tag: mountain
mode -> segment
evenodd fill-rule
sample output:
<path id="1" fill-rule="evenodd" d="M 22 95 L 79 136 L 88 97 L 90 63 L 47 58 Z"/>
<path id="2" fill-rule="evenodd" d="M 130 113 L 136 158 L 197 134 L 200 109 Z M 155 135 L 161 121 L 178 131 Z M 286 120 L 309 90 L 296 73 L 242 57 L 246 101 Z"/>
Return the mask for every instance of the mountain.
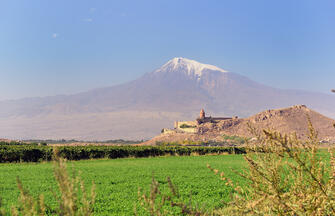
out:
<path id="1" fill-rule="evenodd" d="M 326 115 L 335 117 L 335 99 L 333 95 L 295 90 L 284 90 L 274 88 L 258 83 L 236 73 L 230 72 L 212 65 L 204 64 L 184 58 L 174 58 L 158 69 L 145 74 L 138 79 L 127 83 L 110 87 L 97 89 L 73 95 L 64 95 L 39 98 L 28 98 L 19 100 L 5 101 L 0 102 L 0 137 L 26 139 L 32 138 L 37 139 L 58 139 L 62 138 L 69 139 L 100 140 L 123 138 L 128 139 L 147 139 L 159 133 L 160 129 L 171 125 L 175 120 L 194 119 L 202 107 L 213 116 L 228 116 L 237 115 L 243 117 L 249 116 L 262 110 L 290 106 L 296 104 L 304 104 Z"/>
<path id="2" fill-rule="evenodd" d="M 274 130 L 283 134 L 287 134 L 296 133 L 297 137 L 301 139 L 307 139 L 309 132 L 308 118 L 309 118 L 314 128 L 318 133 L 318 138 L 326 142 L 335 143 L 335 129 L 333 126 L 334 120 L 327 117 L 315 111 L 308 108 L 304 105 L 296 105 L 291 107 L 264 111 L 256 114 L 247 118 L 238 119 L 230 119 L 212 122 L 208 122 L 203 124 L 197 124 L 196 132 L 192 133 L 188 133 L 178 130 L 170 130 L 169 132 L 160 134 L 152 139 L 141 144 L 142 145 L 154 145 L 158 142 L 183 142 L 184 140 L 193 141 L 215 141 L 217 142 L 224 141 L 224 135 L 231 135 L 243 137 L 255 137 L 255 134 L 250 133 L 250 125 L 258 130 L 267 129 Z"/>

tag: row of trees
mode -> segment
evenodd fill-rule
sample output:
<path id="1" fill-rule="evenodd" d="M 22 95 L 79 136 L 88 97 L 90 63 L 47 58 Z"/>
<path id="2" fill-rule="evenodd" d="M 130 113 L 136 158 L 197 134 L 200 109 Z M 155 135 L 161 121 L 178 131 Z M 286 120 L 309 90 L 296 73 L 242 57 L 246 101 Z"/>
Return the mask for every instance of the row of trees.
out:
<path id="1" fill-rule="evenodd" d="M 211 154 L 219 154 L 223 153 L 236 154 L 245 153 L 245 149 L 242 147 L 195 147 L 173 146 L 63 146 L 58 148 L 58 156 L 70 160 L 92 159 L 99 158 L 108 158 L 112 159 L 116 158 L 137 157 L 149 157 L 169 155 L 187 155 L 196 154 L 200 155 Z M 52 160 L 53 151 L 53 147 L 48 146 L 24 145 L 0 145 L 0 162 L 35 162 Z"/>

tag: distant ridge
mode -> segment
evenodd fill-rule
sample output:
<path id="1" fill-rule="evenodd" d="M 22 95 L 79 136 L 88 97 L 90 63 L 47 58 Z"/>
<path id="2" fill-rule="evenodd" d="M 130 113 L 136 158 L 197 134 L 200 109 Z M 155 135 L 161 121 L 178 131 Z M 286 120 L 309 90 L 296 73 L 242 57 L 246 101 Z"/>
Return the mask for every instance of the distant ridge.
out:
<path id="1" fill-rule="evenodd" d="M 180 142 L 184 140 L 199 141 L 223 141 L 223 135 L 235 135 L 243 137 L 253 137 L 254 135 L 249 132 L 249 124 L 258 129 L 272 129 L 283 134 L 287 134 L 296 133 L 298 137 L 303 139 L 307 138 L 308 132 L 308 118 L 310 118 L 312 124 L 318 133 L 319 139 L 328 142 L 335 142 L 335 129 L 333 126 L 334 120 L 308 108 L 304 105 L 298 105 L 281 109 L 267 110 L 254 115 L 247 118 L 239 119 L 226 120 L 215 123 L 206 123 L 198 126 L 204 133 L 191 134 L 189 133 L 181 133 L 165 134 L 159 135 L 147 142 L 143 143 L 145 145 L 153 145 L 157 142 Z"/>
<path id="2" fill-rule="evenodd" d="M 274 88 L 256 82 L 240 74 L 225 70 L 216 66 L 181 57 L 177 57 L 170 60 L 157 69 L 147 73 L 135 80 L 119 85 L 96 89 L 72 95 L 63 95 L 40 98 L 27 98 L 19 100 L 5 101 L 0 102 L 0 137 L 11 139 L 71 139 L 92 141 L 97 140 L 126 139 L 136 140 L 149 139 L 159 133 L 160 129 L 171 126 L 175 120 L 194 119 L 201 108 L 203 108 L 214 116 L 235 116 L 246 117 L 266 109 L 291 106 L 295 104 L 305 104 L 312 109 L 331 117 L 335 117 L 335 95 L 295 90 L 286 90 Z"/>

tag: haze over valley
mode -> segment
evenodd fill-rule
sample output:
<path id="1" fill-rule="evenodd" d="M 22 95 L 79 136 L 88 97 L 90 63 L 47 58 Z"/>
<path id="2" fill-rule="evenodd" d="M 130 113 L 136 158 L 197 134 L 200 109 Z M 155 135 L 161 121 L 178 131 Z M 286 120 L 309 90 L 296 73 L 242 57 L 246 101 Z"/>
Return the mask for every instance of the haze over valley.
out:
<path id="1" fill-rule="evenodd" d="M 168 61 L 159 68 L 145 74 L 139 78 L 123 84 L 103 88 L 95 89 L 77 94 L 30 98 L 15 100 L 0 101 L 0 137 L 12 139 L 67 139 L 90 140 L 127 139 L 148 139 L 160 133 L 161 128 L 169 127 L 177 120 L 191 120 L 196 118 L 200 109 L 204 108 L 210 116 L 233 116 L 246 117 L 268 109 L 281 108 L 299 104 L 303 104 L 329 117 L 335 118 L 335 95 L 297 90 L 289 90 L 274 88 L 265 84 L 259 83 L 253 79 L 225 69 L 181 57 L 177 57 Z"/>

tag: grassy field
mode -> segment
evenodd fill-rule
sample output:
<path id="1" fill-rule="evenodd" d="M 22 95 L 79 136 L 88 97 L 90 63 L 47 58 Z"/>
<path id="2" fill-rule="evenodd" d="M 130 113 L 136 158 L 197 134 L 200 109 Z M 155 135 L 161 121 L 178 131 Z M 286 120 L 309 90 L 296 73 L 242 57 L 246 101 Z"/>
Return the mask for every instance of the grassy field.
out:
<path id="1" fill-rule="evenodd" d="M 91 182 L 94 181 L 96 185 L 96 203 L 94 207 L 95 215 L 132 215 L 136 205 L 140 215 L 145 215 L 137 200 L 138 187 L 148 190 L 153 176 L 158 180 L 164 190 L 168 191 L 166 178 L 170 176 L 174 184 L 177 185 L 180 192 L 187 201 L 191 192 L 192 194 L 192 202 L 209 210 L 223 206 L 222 200 L 228 201 L 230 192 L 218 178 L 205 165 L 209 164 L 214 168 L 224 171 L 228 176 L 234 180 L 243 181 L 242 178 L 231 172 L 231 168 L 241 170 L 245 165 L 242 155 L 221 155 L 219 156 L 196 156 L 174 157 L 138 158 L 132 158 L 108 160 L 88 160 L 69 162 L 69 167 L 74 166 L 79 172 L 87 187 L 91 188 Z M 3 200 L 3 204 L 6 209 L 10 209 L 10 206 L 16 203 L 19 192 L 16 185 L 16 176 L 20 178 L 26 188 L 30 191 L 33 196 L 41 193 L 45 195 L 46 204 L 52 207 L 56 205 L 52 191 L 57 191 L 57 187 L 53 175 L 52 163 L 48 162 L 40 163 L 0 164 L 0 196 Z"/>

